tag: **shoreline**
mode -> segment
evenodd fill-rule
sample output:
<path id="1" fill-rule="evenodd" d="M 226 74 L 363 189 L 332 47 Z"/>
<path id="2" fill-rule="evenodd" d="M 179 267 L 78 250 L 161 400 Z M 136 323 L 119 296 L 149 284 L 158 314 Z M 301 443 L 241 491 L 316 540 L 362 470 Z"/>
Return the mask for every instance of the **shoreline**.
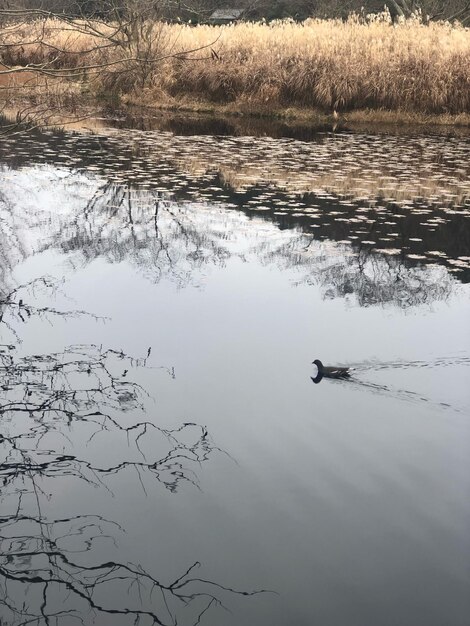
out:
<path id="1" fill-rule="evenodd" d="M 313 131 L 355 131 L 384 132 L 392 134 L 412 132 L 427 132 L 470 134 L 470 113 L 450 114 L 426 114 L 414 112 L 373 109 L 360 109 L 334 114 L 314 109 L 295 107 L 272 107 L 244 102 L 220 104 L 198 100 L 151 100 L 148 96 L 144 99 L 126 95 L 118 100 L 114 99 L 82 97 L 71 110 L 64 109 L 58 114 L 50 114 L 42 120 L 33 118 L 35 127 L 50 127 L 90 131 L 126 123 L 130 126 L 145 125 L 151 128 L 172 119 L 187 125 L 187 129 L 202 123 L 220 122 L 233 129 L 234 134 L 249 130 L 263 129 L 268 134 L 269 129 L 303 129 Z M 4 117 L 12 122 L 28 100 L 20 100 L 2 111 Z"/>
<path id="2" fill-rule="evenodd" d="M 349 111 L 334 113 L 327 113 L 318 109 L 303 108 L 290 106 L 269 108 L 269 106 L 242 102 L 226 104 L 220 104 L 196 100 L 183 99 L 179 102 L 163 101 L 150 102 L 146 100 L 142 101 L 126 95 L 122 100 L 123 105 L 148 111 L 174 113 L 188 113 L 220 117 L 261 119 L 269 121 L 294 122 L 323 125 L 367 124 L 390 125 L 437 126 L 445 126 L 465 128 L 470 126 L 470 113 L 448 114 L 449 113 L 431 114 L 398 110 L 372 109 L 354 109 Z"/>

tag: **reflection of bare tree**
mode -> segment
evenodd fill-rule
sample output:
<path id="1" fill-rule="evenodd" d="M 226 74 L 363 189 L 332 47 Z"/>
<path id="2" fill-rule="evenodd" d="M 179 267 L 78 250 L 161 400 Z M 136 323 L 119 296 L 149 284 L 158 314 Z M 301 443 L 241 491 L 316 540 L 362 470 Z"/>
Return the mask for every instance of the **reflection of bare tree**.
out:
<path id="1" fill-rule="evenodd" d="M 13 209 L 11 200 L 0 191 L 0 284 L 2 288 L 6 285 L 15 263 L 16 259 L 25 257 L 26 253 L 24 243 L 21 238 L 20 231 L 17 227 L 13 218 Z M 4 169 L 0 167 L 0 177 Z"/>
<path id="2" fill-rule="evenodd" d="M 58 249 L 68 254 L 70 264 L 81 258 L 87 262 L 103 256 L 109 262 L 130 261 L 152 280 L 169 279 L 180 285 L 197 283 L 202 268 L 222 264 L 234 253 L 243 259 L 245 251 L 236 245 L 240 234 L 249 246 L 259 235 L 258 230 L 270 221 L 274 223 L 273 232 L 261 246 L 252 246 L 253 252 L 274 257 L 284 256 L 283 266 L 315 264 L 311 268 L 312 274 L 321 270 L 325 293 L 331 297 L 342 296 L 355 291 L 360 304 L 396 302 L 405 306 L 447 297 L 454 282 L 450 276 L 466 281 L 469 274 L 468 239 L 464 208 L 429 206 L 423 199 L 415 206 L 411 201 L 405 205 L 382 201 L 355 203 L 352 198 L 331 197 L 322 192 L 294 198 L 274 185 L 254 185 L 254 181 L 240 191 L 221 179 L 196 171 L 191 179 L 178 172 L 176 164 L 163 157 L 150 173 L 144 170 L 145 147 L 136 153 L 142 167 L 131 173 L 136 177 L 134 181 L 124 172 L 111 171 L 118 163 L 131 167 L 132 155 L 129 151 L 120 157 L 109 153 L 112 142 L 100 153 L 90 137 L 83 151 L 95 158 L 97 153 L 110 162 L 97 164 L 96 159 L 87 166 L 104 170 L 105 179 L 60 168 L 51 173 L 45 186 L 61 186 L 71 202 L 67 212 L 51 211 L 51 227 L 43 234 L 44 220 L 37 219 L 34 207 L 27 218 L 36 234 L 37 250 Z M 318 240 L 330 240 L 329 259 L 319 266 L 317 256 L 304 248 L 317 246 Z M 280 247 L 273 240 L 280 231 L 293 233 Z M 20 172 L 13 176 L 18 186 L 31 184 Z M 210 200 L 209 207 L 200 199 L 201 193 Z M 173 197 L 190 198 L 192 193 L 197 201 L 184 199 L 176 201 Z M 448 272 L 435 269 L 436 264 L 446 267 Z M 226 209 L 219 200 L 231 200 Z M 41 168 L 37 173 L 40 181 L 44 175 Z M 350 240 L 350 251 L 342 244 Z M 248 229 L 245 215 L 252 221 Z"/>
<path id="3" fill-rule="evenodd" d="M 100 188 L 86 206 L 82 214 L 57 237 L 57 244 L 67 250 L 76 249 L 86 256 L 87 260 L 103 255 L 115 262 L 130 258 L 156 280 L 166 276 L 176 280 L 180 284 L 188 284 L 196 271 L 206 263 L 221 264 L 231 254 L 226 244 L 227 234 L 220 231 L 206 214 L 202 225 L 192 207 L 167 200 L 159 192 L 108 183 Z M 320 244 L 311 234 L 292 234 L 288 242 L 277 245 L 270 237 L 256 247 L 256 254 L 279 263 L 284 267 L 301 269 L 306 272 L 305 279 L 321 283 L 326 297 L 342 297 L 354 293 L 360 306 L 389 303 L 406 307 L 448 298 L 455 283 L 444 268 L 420 266 L 411 263 L 399 249 L 382 249 L 376 252 L 373 246 L 348 246 L 333 244 Z"/>
<path id="4" fill-rule="evenodd" d="M 42 242 L 49 236 L 49 232 L 44 232 L 44 214 L 41 210 L 42 203 L 39 196 L 42 186 L 41 182 L 30 187 L 30 175 L 21 173 L 18 181 L 11 178 L 11 169 L 0 166 L 0 219 L 0 294 L 3 295 L 12 284 L 11 277 L 15 267 L 37 251 L 36 234 Z M 55 186 L 59 182 L 63 185 L 67 185 L 68 191 L 72 196 L 82 191 L 83 179 L 76 180 L 76 176 L 68 173 L 63 177 L 58 177 L 55 181 Z M 62 215 L 52 216 L 48 227 L 53 229 L 55 222 L 60 222 Z"/>
<path id="5" fill-rule="evenodd" d="M 61 231 L 55 235 L 55 244 L 66 251 L 79 251 L 88 261 L 103 255 L 109 262 L 120 262 L 127 258 L 144 270 L 146 274 L 154 280 L 170 277 L 182 285 L 191 282 L 194 273 L 206 264 L 222 265 L 229 255 L 220 232 L 210 224 L 205 224 L 203 229 L 190 207 L 169 201 L 162 192 L 139 189 L 131 184 L 119 185 L 107 182 L 100 187 L 70 224 L 64 224 Z"/>
<path id="6" fill-rule="evenodd" d="M 363 306 L 392 304 L 401 308 L 405 308 L 447 299 L 455 287 L 455 283 L 444 268 L 440 266 L 415 266 L 410 263 L 400 254 L 387 254 L 375 252 L 373 248 L 364 248 L 318 242 L 312 235 L 299 234 L 286 244 L 281 244 L 277 248 L 269 246 L 259 251 L 268 263 L 275 263 L 284 268 L 295 268 L 301 275 L 300 281 L 306 283 L 316 283 L 321 284 L 325 298 L 345 297 L 353 294 L 359 305 Z"/>
<path id="7" fill-rule="evenodd" d="M 127 378 L 131 368 L 148 366 L 151 348 L 144 359 L 132 359 L 120 351 L 106 350 L 98 346 L 71 346 L 62 352 L 18 357 L 13 344 L 0 345 L 0 425 L 0 601 L 2 624 L 21 625 L 69 624 L 76 620 L 84 624 L 100 624 L 105 615 L 127 619 L 125 623 L 158 624 L 177 624 L 182 609 L 190 624 L 200 623 L 205 612 L 221 602 L 223 594 L 240 593 L 197 575 L 198 562 L 192 564 L 181 576 L 167 582 L 146 571 L 141 566 L 116 559 L 119 524 L 99 514 L 84 513 L 59 516 L 52 512 L 57 482 L 72 488 L 78 483 L 112 494 L 112 479 L 130 471 L 136 472 L 145 494 L 150 485 L 158 484 L 175 494 L 182 482 L 198 487 L 194 468 L 207 460 L 216 449 L 205 427 L 190 422 L 173 429 L 166 429 L 151 420 L 141 420 L 147 397 L 144 388 Z M 19 308 L 29 311 L 29 315 L 60 314 L 52 309 L 36 309 L 17 297 L 19 290 L 13 290 L 3 302 L 0 329 L 3 325 L 9 308 L 15 316 Z M 109 449 L 103 454 L 103 440 Z"/>
<path id="8" fill-rule="evenodd" d="M 447 299 L 451 293 L 454 286 L 451 278 L 443 268 L 434 269 L 407 265 L 402 258 L 393 256 L 384 256 L 377 254 L 370 250 L 358 250 L 344 256 L 344 262 L 326 265 L 320 272 L 320 280 L 325 287 L 325 296 L 330 297 L 343 297 L 349 294 L 354 294 L 360 306 L 368 306 L 376 304 L 392 304 L 401 308 L 405 308 Z"/>

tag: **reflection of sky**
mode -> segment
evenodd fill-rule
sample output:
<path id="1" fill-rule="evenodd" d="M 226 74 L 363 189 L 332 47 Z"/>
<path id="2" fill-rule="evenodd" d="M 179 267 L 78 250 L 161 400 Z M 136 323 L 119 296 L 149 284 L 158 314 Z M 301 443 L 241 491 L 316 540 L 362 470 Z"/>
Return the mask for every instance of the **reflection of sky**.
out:
<path id="1" fill-rule="evenodd" d="M 175 495 L 158 488 L 150 475 L 125 472 L 109 481 L 109 489 L 91 489 L 76 481 L 44 482 L 45 493 L 53 493 L 46 510 L 59 516 L 98 510 L 127 529 L 115 549 L 122 561 L 134 562 L 168 581 L 175 578 L 194 560 L 201 561 L 203 577 L 237 588 L 270 588 L 281 595 L 229 600 L 232 613 L 216 610 L 204 616 L 206 626 L 360 625 L 389 623 L 464 626 L 468 614 L 467 567 L 469 503 L 468 446 L 469 291 L 443 266 L 406 265 L 399 257 L 357 251 L 348 244 L 312 239 L 298 229 L 279 230 L 275 224 L 207 201 L 173 201 L 164 194 L 126 193 L 126 187 L 100 187 L 102 178 L 41 167 L 11 172 L 1 181 L 3 222 L 22 244 L 22 256 L 11 248 L 13 270 L 8 279 L 21 283 L 45 273 L 67 278 L 62 293 L 23 294 L 38 306 L 52 304 L 59 309 L 81 308 L 110 318 L 106 323 L 87 318 L 15 321 L 23 340 L 19 353 L 49 353 L 71 343 L 97 343 L 143 357 L 152 346 L 151 366 L 174 366 L 175 380 L 163 370 L 131 368 L 129 374 L 155 397 L 146 403 L 145 417 L 169 428 L 188 421 L 206 425 L 212 439 L 238 462 L 220 453 L 196 470 L 201 490 L 187 486 Z M 89 459 L 113 460 L 128 442 L 99 435 L 87 449 L 84 435 L 72 426 L 63 445 Z M 326 364 L 355 364 L 358 384 L 327 381 L 312 386 L 310 362 L 318 357 Z M 102 543 L 99 549 L 104 559 L 114 548 Z"/>
<path id="2" fill-rule="evenodd" d="M 175 572 L 194 557 L 203 562 L 205 576 L 246 588 L 261 586 L 281 590 L 281 597 L 229 604 L 235 613 L 207 615 L 207 624 L 235 625 L 240 622 L 284 626 L 286 620 L 317 621 L 335 626 L 347 612 L 349 623 L 377 622 L 384 608 L 398 620 L 421 619 L 423 605 L 434 607 L 428 623 L 439 626 L 444 616 L 455 625 L 466 608 L 464 565 L 459 555 L 467 544 L 468 488 L 468 364 L 432 367 L 438 356 L 468 355 L 468 294 L 406 313 L 389 308 L 349 306 L 343 299 L 325 300 L 315 285 L 294 285 L 296 271 L 263 264 L 253 255 L 245 262 L 235 257 L 205 273 L 204 288 L 179 289 L 169 276 L 154 285 L 129 262 L 111 263 L 100 257 L 68 277 L 65 298 L 54 302 L 60 308 L 78 306 L 112 318 L 105 324 L 86 319 L 55 322 L 53 327 L 33 321 L 22 329 L 25 350 L 43 352 L 73 342 L 100 342 L 143 356 L 152 345 L 152 365 L 174 365 L 175 381 L 161 371 L 131 371 L 131 376 L 150 390 L 156 401 L 147 405 L 148 416 L 171 428 L 186 420 L 205 424 L 216 443 L 231 453 L 238 465 L 221 455 L 197 471 L 202 491 L 184 489 L 172 501 L 155 489 L 149 477 L 143 477 L 147 498 L 132 471 L 111 482 L 115 497 L 84 493 L 80 488 L 64 490 L 58 501 L 68 512 L 98 506 L 129 531 L 120 546 L 125 556 L 153 571 Z M 357 385 L 325 382 L 315 387 L 310 381 L 310 361 L 317 357 L 333 362 L 362 364 L 425 360 L 428 368 L 395 367 L 357 372 L 359 380 L 388 386 L 390 393 L 375 393 Z M 19 267 L 15 276 L 22 280 L 43 269 L 63 273 L 62 256 L 45 252 Z M 95 450 L 107 456 L 107 437 L 94 440 Z M 426 398 L 422 402 L 402 397 L 405 389 Z M 349 615 L 353 604 L 358 619 Z"/>

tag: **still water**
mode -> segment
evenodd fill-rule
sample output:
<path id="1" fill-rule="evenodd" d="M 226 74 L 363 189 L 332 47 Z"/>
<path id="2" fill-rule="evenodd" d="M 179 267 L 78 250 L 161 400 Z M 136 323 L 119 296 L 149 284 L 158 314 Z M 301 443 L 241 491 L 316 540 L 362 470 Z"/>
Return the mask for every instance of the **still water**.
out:
<path id="1" fill-rule="evenodd" d="M 470 140 L 467 136 L 311 132 L 302 136 L 209 134 L 176 127 L 170 130 L 103 129 L 94 134 L 49 131 L 0 139 L 0 624 L 4 626 L 172 624 L 218 626 L 468 626 L 470 622 L 470 323 Z M 351 379 L 313 382 L 316 357 L 326 364 L 351 366 Z"/>

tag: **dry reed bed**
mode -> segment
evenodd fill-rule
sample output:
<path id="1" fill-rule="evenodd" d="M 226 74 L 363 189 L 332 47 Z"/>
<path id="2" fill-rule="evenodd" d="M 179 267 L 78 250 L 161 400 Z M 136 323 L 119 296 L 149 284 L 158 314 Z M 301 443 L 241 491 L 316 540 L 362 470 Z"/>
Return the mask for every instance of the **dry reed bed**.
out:
<path id="1" fill-rule="evenodd" d="M 146 90 L 146 98 L 182 97 L 218 103 L 241 102 L 273 108 L 295 106 L 343 111 L 367 108 L 454 114 L 470 111 L 470 29 L 446 23 L 421 24 L 417 19 L 393 25 L 383 16 L 364 23 L 353 17 L 346 22 L 310 20 L 300 24 L 287 21 L 271 23 L 244 23 L 222 27 L 154 24 L 152 36 L 132 48 L 103 47 L 107 41 L 65 28 L 51 20 L 44 30 L 45 40 L 54 47 L 49 48 L 40 43 L 8 48 L 3 55 L 3 62 L 18 65 L 48 61 L 56 68 L 98 65 L 127 57 L 134 58 L 87 75 L 90 81 L 98 75 L 101 88 L 123 92 Z M 38 25 L 22 25 L 21 37 L 24 43 L 38 37 Z M 150 64 L 134 59 L 145 55 L 153 59 Z M 9 37 L 19 37 L 17 31 Z"/>

